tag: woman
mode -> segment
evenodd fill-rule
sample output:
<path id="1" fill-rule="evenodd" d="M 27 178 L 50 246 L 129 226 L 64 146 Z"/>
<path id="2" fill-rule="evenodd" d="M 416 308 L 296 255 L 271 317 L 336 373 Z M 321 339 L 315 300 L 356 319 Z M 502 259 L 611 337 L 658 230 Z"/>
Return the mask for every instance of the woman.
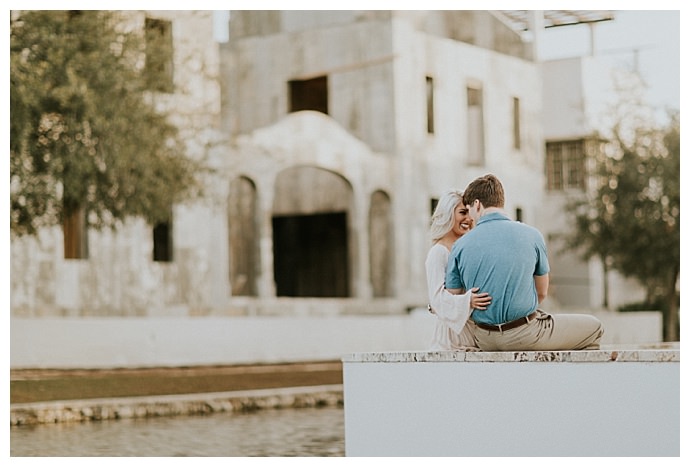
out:
<path id="1" fill-rule="evenodd" d="M 461 295 L 453 295 L 445 289 L 445 276 L 450 250 L 454 242 L 471 229 L 472 221 L 462 201 L 462 193 L 458 191 L 449 191 L 441 197 L 432 216 L 430 231 L 433 245 L 429 251 L 425 262 L 429 300 L 429 311 L 437 316 L 437 320 L 431 344 L 431 350 L 457 350 L 478 349 L 475 340 L 472 321 L 468 319 L 473 310 L 484 310 L 491 302 L 491 297 L 486 293 L 477 293 L 477 288 Z"/>

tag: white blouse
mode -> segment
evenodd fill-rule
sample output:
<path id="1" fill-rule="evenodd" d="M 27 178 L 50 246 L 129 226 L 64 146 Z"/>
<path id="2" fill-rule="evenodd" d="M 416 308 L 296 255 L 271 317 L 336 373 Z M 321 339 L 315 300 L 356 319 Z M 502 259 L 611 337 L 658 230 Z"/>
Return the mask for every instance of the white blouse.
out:
<path id="1" fill-rule="evenodd" d="M 430 350 L 458 350 L 477 349 L 473 331 L 474 323 L 468 320 L 471 313 L 470 305 L 471 293 L 456 295 L 452 294 L 445 289 L 445 277 L 450 251 L 443 245 L 436 243 L 430 249 L 425 262 L 429 303 L 437 319 Z"/>

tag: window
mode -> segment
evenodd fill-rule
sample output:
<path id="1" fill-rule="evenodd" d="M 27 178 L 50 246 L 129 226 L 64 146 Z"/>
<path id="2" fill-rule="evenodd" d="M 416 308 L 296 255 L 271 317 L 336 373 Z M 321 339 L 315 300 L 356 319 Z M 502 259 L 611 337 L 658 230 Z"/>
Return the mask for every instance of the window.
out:
<path id="1" fill-rule="evenodd" d="M 391 200 L 387 193 L 382 191 L 376 191 L 371 195 L 369 218 L 370 264 L 370 274 L 373 297 L 388 297 L 393 296 L 393 248 L 393 226 L 391 220 L 392 215 Z"/>
<path id="2" fill-rule="evenodd" d="M 229 258 L 229 267 L 231 290 L 232 296 L 258 296 L 257 280 L 259 276 L 260 266 L 260 252 L 259 247 L 260 235 L 258 215 L 258 198 L 256 186 L 253 181 L 245 177 L 238 177 L 231 182 L 227 203 Z"/>
<path id="3" fill-rule="evenodd" d="M 586 156 L 584 140 L 572 140 L 570 141 L 548 142 L 546 145 L 546 154 L 547 186 L 549 190 L 563 190 L 573 188 L 580 189 L 584 189 L 585 161 Z"/>
<path id="4" fill-rule="evenodd" d="M 434 134 L 434 89 L 433 78 L 426 76 L 426 98 L 427 120 L 427 134 Z"/>
<path id="5" fill-rule="evenodd" d="M 70 210 L 65 209 L 65 217 L 63 223 L 64 259 L 88 259 L 88 239 L 85 212 L 80 206 Z"/>
<path id="6" fill-rule="evenodd" d="M 145 23 L 145 42 L 146 52 L 145 75 L 148 89 L 161 92 L 169 93 L 173 92 L 173 51 L 172 22 L 156 19 L 146 18 Z"/>
<path id="7" fill-rule="evenodd" d="M 428 215 L 432 216 L 438 204 L 439 200 L 438 198 L 431 198 L 430 201 L 430 214 Z"/>
<path id="8" fill-rule="evenodd" d="M 289 90 L 290 94 L 289 111 L 294 112 L 305 110 L 312 110 L 328 114 L 328 83 L 327 76 L 324 76 L 306 80 L 293 80 L 289 82 Z"/>
<path id="9" fill-rule="evenodd" d="M 485 157 L 483 115 L 483 102 L 482 89 L 475 87 L 467 87 L 467 120 L 468 142 L 468 163 L 472 165 L 484 165 Z"/>
<path id="10" fill-rule="evenodd" d="M 517 207 L 516 209 L 515 216 L 515 220 L 519 222 L 522 222 L 523 220 L 523 210 L 521 207 Z"/>
<path id="11" fill-rule="evenodd" d="M 520 102 L 519 98 L 515 97 L 513 99 L 513 149 L 520 149 L 521 145 L 521 139 L 520 116 Z"/>
<path id="12" fill-rule="evenodd" d="M 173 262 L 173 248 L 172 225 L 172 215 L 168 221 L 160 222 L 155 225 L 153 229 L 153 261 L 158 262 Z"/>

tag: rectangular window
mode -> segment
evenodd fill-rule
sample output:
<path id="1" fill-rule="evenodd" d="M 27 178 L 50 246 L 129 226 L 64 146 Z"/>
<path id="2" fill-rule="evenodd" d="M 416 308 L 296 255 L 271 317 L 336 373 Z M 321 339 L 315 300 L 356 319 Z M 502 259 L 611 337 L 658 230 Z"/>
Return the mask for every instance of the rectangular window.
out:
<path id="1" fill-rule="evenodd" d="M 434 134 L 434 89 L 433 78 L 426 76 L 426 99 L 427 121 L 427 134 Z"/>
<path id="2" fill-rule="evenodd" d="M 521 145 L 521 139 L 520 116 L 520 102 L 519 98 L 515 97 L 513 99 L 513 149 L 520 149 Z"/>
<path id="3" fill-rule="evenodd" d="M 173 262 L 173 247 L 172 224 L 172 216 L 170 216 L 170 220 L 156 224 L 153 229 L 153 260 L 156 262 Z"/>
<path id="4" fill-rule="evenodd" d="M 145 75 L 148 89 L 159 92 L 172 93 L 174 89 L 173 82 L 173 47 L 172 22 L 158 19 L 146 18 L 145 23 L 145 51 L 146 55 L 145 70 Z"/>
<path id="5" fill-rule="evenodd" d="M 438 198 L 431 198 L 430 203 L 430 216 L 433 215 L 434 212 L 438 204 L 439 200 Z"/>
<path id="6" fill-rule="evenodd" d="M 289 112 L 295 112 L 305 110 L 311 110 L 323 113 L 328 115 L 328 82 L 327 75 L 307 80 L 292 80 L 288 82 L 290 95 L 289 108 Z"/>
<path id="7" fill-rule="evenodd" d="M 584 140 L 572 140 L 570 141 L 548 142 L 546 145 L 546 154 L 547 186 L 549 190 L 584 189 L 585 179 L 585 163 L 586 157 Z"/>
<path id="8" fill-rule="evenodd" d="M 88 259 L 88 234 L 84 209 L 80 207 L 78 207 L 70 212 L 65 211 L 66 213 L 63 224 L 64 259 Z"/>
<path id="9" fill-rule="evenodd" d="M 474 87 L 467 87 L 467 121 L 468 143 L 468 163 L 471 165 L 484 165 L 485 161 L 484 129 L 483 120 L 483 98 L 481 89 Z"/>

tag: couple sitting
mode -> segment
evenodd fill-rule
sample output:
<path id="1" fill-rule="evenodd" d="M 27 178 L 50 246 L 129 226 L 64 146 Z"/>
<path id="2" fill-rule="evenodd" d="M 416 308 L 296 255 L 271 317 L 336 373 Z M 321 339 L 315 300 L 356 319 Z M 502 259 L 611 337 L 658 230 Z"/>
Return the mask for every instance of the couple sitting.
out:
<path id="1" fill-rule="evenodd" d="M 437 323 L 432 342 L 432 350 L 532 351 L 598 349 L 603 331 L 602 323 L 594 316 L 583 314 L 548 314 L 538 309 L 538 305 L 546 298 L 549 284 L 549 265 L 543 235 L 535 228 L 508 218 L 504 211 L 504 191 L 501 182 L 490 173 L 471 182 L 463 193 L 454 191 L 445 194 L 440 200 L 432 216 L 431 231 L 433 244 L 427 256 L 426 267 L 430 311 L 436 315 Z"/>

